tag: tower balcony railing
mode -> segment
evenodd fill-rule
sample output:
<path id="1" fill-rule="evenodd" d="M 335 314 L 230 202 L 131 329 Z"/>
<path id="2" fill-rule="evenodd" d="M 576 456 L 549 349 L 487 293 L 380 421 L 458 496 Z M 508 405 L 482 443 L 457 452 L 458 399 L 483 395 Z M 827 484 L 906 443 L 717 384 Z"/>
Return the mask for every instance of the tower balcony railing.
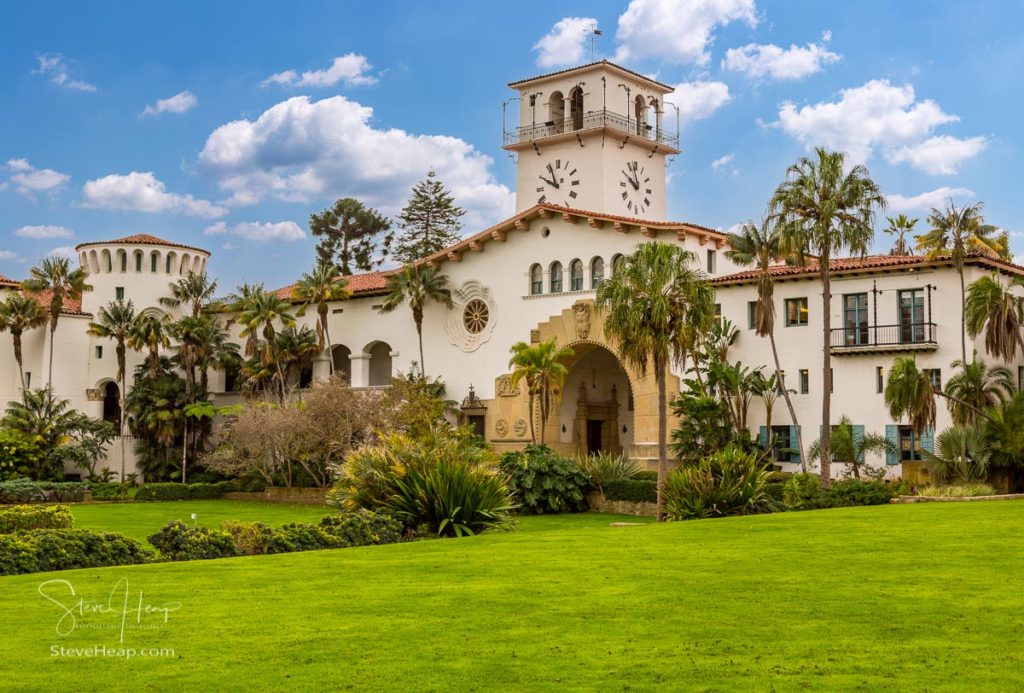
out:
<path id="1" fill-rule="evenodd" d="M 836 354 L 887 351 L 924 351 L 937 349 L 936 324 L 929 322 L 918 322 L 889 325 L 858 325 L 831 329 L 830 342 L 831 351 Z"/>
<path id="2" fill-rule="evenodd" d="M 607 110 L 588 111 L 582 115 L 504 130 L 504 146 L 513 146 L 567 133 L 604 127 L 613 130 L 638 137 L 674 148 L 678 148 L 679 138 L 678 132 L 668 132 L 655 124 L 639 122 L 635 119 Z"/>

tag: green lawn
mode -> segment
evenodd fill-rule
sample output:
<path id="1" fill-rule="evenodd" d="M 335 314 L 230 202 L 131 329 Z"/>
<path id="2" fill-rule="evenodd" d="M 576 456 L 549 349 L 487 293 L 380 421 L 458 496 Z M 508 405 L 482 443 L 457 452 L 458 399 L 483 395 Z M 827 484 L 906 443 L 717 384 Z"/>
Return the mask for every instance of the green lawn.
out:
<path id="1" fill-rule="evenodd" d="M 0 578 L 5 654 L 0 660 L 0 678 L 5 689 L 96 690 L 119 688 L 158 690 L 335 690 L 340 688 L 423 690 L 708 689 L 1011 690 L 1024 688 L 1024 634 L 1020 615 L 1024 589 L 1024 502 L 896 505 L 617 528 L 597 516 L 530 518 L 519 533 L 365 548 Z M 117 615 L 93 614 L 78 621 L 86 626 L 63 638 L 54 632 L 61 611 L 39 595 L 39 584 L 46 578 L 69 580 L 79 596 L 104 601 L 117 580 L 127 578 L 134 607 L 142 590 L 144 604 L 181 603 L 165 626 L 125 632 L 124 648 L 174 648 L 174 657 L 132 658 L 51 657 L 51 647 L 118 646 Z M 143 624 L 160 623 L 150 614 Z"/>

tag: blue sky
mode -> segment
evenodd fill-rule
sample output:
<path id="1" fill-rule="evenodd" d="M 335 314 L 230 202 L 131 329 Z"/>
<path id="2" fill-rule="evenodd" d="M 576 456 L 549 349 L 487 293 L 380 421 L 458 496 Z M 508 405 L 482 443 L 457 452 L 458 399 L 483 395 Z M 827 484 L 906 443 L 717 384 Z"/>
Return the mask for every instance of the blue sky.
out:
<path id="1" fill-rule="evenodd" d="M 392 215 L 403 205 L 409 187 L 434 166 L 468 210 L 466 234 L 507 216 L 512 206 L 514 164 L 501 148 L 501 102 L 512 95 L 505 83 L 590 59 L 585 28 L 600 27 L 597 54 L 680 87 L 675 100 L 683 112 L 682 153 L 670 168 L 669 217 L 723 229 L 758 215 L 789 164 L 816 143 L 848 150 L 869 168 L 896 210 L 920 216 L 951 194 L 960 202 L 985 201 L 988 220 L 1012 231 L 1024 231 L 1020 168 L 1020 74 L 1024 73 L 1024 2 L 771 2 L 748 0 L 636 0 L 629 2 L 521 2 L 513 6 L 481 2 L 293 3 L 21 3 L 7 7 L 0 34 L 0 226 L 0 273 L 17 278 L 47 253 L 82 242 L 144 232 L 213 250 L 210 270 L 227 290 L 244 278 L 277 286 L 291 282 L 314 261 L 307 218 L 341 196 L 356 196 Z M 888 237 L 879 233 L 878 249 L 888 249 Z M 1024 233 L 1012 247 L 1024 255 Z"/>

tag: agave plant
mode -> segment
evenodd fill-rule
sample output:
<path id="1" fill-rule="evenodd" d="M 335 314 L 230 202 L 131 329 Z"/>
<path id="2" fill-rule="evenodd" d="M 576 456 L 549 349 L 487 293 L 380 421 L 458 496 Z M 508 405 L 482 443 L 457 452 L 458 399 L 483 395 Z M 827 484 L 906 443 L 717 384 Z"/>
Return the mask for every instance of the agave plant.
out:
<path id="1" fill-rule="evenodd" d="M 666 511 L 670 520 L 697 519 L 759 512 L 768 504 L 765 490 L 767 471 L 755 455 L 730 446 L 701 461 L 698 465 L 680 468 L 668 476 L 665 492 Z"/>
<path id="2" fill-rule="evenodd" d="M 588 476 L 593 486 L 603 493 L 604 485 L 610 482 L 624 481 L 632 478 L 638 474 L 641 470 L 638 464 L 621 453 L 616 454 L 603 450 L 578 459 L 577 464 Z"/>
<path id="3" fill-rule="evenodd" d="M 987 475 L 991 453 L 982 428 L 970 426 L 951 426 L 936 437 L 936 452 L 923 451 L 924 465 L 931 480 L 938 484 L 967 484 L 984 481 Z"/>

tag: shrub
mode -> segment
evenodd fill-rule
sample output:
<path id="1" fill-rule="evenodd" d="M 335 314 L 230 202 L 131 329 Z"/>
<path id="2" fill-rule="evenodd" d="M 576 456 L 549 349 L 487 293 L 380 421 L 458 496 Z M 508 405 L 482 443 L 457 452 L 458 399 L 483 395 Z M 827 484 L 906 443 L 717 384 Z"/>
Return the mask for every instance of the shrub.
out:
<path id="1" fill-rule="evenodd" d="M 236 552 L 240 555 L 261 555 L 267 553 L 273 538 L 274 530 L 267 524 L 259 522 L 226 521 L 221 524 L 221 530 L 230 535 L 235 546 Z"/>
<path id="2" fill-rule="evenodd" d="M 822 507 L 843 507 L 886 504 L 898 494 L 898 487 L 878 481 L 861 481 L 854 479 L 846 479 L 833 482 L 824 494 Z"/>
<path id="3" fill-rule="evenodd" d="M 958 498 L 979 496 L 996 495 L 997 491 L 992 487 L 985 484 L 978 483 L 976 484 L 969 484 L 938 486 L 927 487 L 919 490 L 917 495 L 929 497 L 956 497 Z"/>
<path id="4" fill-rule="evenodd" d="M 259 522 L 247 522 L 229 521 L 222 524 L 221 529 L 232 537 L 237 553 L 241 555 L 254 555 L 396 543 L 401 539 L 402 524 L 388 515 L 365 510 L 324 516 L 318 524 L 292 523 L 276 529 Z"/>
<path id="5" fill-rule="evenodd" d="M 89 485 L 93 500 L 123 500 L 128 498 L 132 489 L 134 488 L 134 484 L 113 482 L 109 483 L 95 483 L 90 480 Z"/>
<path id="6" fill-rule="evenodd" d="M 820 477 L 816 474 L 802 473 L 791 474 L 784 486 L 783 493 L 783 505 L 788 510 L 799 510 L 812 509 L 821 507 L 823 492 L 820 481 Z"/>
<path id="7" fill-rule="evenodd" d="M 640 471 L 639 465 L 635 462 L 630 460 L 623 454 L 616 455 L 602 451 L 577 460 L 578 465 L 589 477 L 592 487 L 603 492 L 606 484 L 613 482 L 618 482 L 633 479 Z"/>
<path id="8" fill-rule="evenodd" d="M 765 494 L 765 480 L 767 473 L 756 455 L 731 446 L 702 460 L 698 465 L 682 468 L 671 473 L 668 478 L 665 490 L 665 509 L 670 520 L 694 519 L 761 512 L 768 508 L 768 500 Z"/>
<path id="9" fill-rule="evenodd" d="M 390 512 L 407 529 L 420 529 L 443 536 L 460 536 L 490 529 L 511 528 L 510 512 L 515 506 L 505 479 L 494 467 L 495 458 L 491 451 L 480 445 L 468 429 L 456 429 L 442 422 L 417 436 L 401 433 L 384 434 L 378 443 L 352 452 L 338 471 L 337 484 L 328 497 L 328 503 L 349 510 L 363 509 Z"/>
<path id="10" fill-rule="evenodd" d="M 343 546 L 342 540 L 327 532 L 321 526 L 303 523 L 291 523 L 274 530 L 266 553 L 281 553 L 338 548 Z"/>
<path id="11" fill-rule="evenodd" d="M 7 508 L 0 509 L 0 533 L 4 534 L 8 533 L 38 529 L 55 529 L 72 528 L 73 520 L 69 507 L 65 505 L 17 505 Z"/>
<path id="12" fill-rule="evenodd" d="M 74 502 L 83 501 L 88 488 L 87 484 L 80 482 L 33 481 L 27 478 L 20 478 L 0 483 L 0 503 L 6 504 L 39 501 Z"/>
<path id="13" fill-rule="evenodd" d="M 655 473 L 655 479 L 638 478 L 609 482 L 604 485 L 603 494 L 606 500 L 613 501 L 646 502 L 655 503 L 657 499 L 657 482 Z"/>
<path id="14" fill-rule="evenodd" d="M 502 456 L 500 467 L 509 480 L 509 486 L 522 512 L 530 514 L 578 512 L 586 509 L 585 493 L 590 484 L 590 478 L 578 465 L 567 459 L 559 456 L 549 447 L 541 445 L 530 445 L 520 452 L 510 452 Z"/>
<path id="15" fill-rule="evenodd" d="M 0 479 L 29 474 L 43 466 L 46 455 L 39 445 L 30 437 L 19 431 L 5 428 L 0 430 Z"/>
<path id="16" fill-rule="evenodd" d="M 135 500 L 146 501 L 195 500 L 204 499 L 216 499 L 222 497 L 224 493 L 238 490 L 238 483 L 231 481 L 224 482 L 184 484 L 176 483 L 147 483 L 140 486 L 135 496 Z"/>
<path id="17" fill-rule="evenodd" d="M 147 562 L 152 556 L 138 541 L 120 534 L 79 529 L 40 529 L 0 536 L 0 575 L 96 567 L 139 564 Z"/>
<path id="18" fill-rule="evenodd" d="M 402 526 L 399 521 L 387 514 L 364 510 L 325 516 L 319 522 L 324 530 L 342 540 L 344 546 L 349 547 L 395 543 L 401 539 Z"/>
<path id="19" fill-rule="evenodd" d="M 191 527 L 180 521 L 171 521 L 158 532 L 148 538 L 149 543 L 159 550 L 162 556 L 170 560 L 183 560 L 210 559 L 235 556 L 237 554 L 232 536 L 226 532 L 202 527 Z"/>

